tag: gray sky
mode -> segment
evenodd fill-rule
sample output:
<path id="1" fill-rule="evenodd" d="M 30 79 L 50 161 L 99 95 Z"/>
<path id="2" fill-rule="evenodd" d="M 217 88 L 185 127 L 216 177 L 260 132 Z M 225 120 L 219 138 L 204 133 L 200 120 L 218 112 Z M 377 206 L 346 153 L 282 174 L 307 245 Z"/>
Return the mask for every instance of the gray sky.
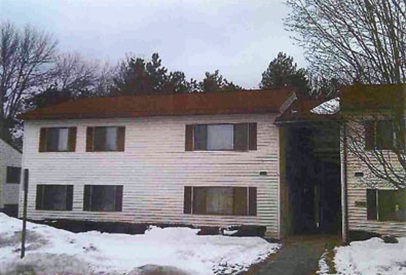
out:
<path id="1" fill-rule="evenodd" d="M 205 72 L 219 69 L 221 74 L 229 80 L 246 88 L 256 88 L 261 79 L 261 74 L 280 50 L 294 57 L 299 66 L 305 66 L 303 51 L 288 37 L 292 34 L 285 31 L 282 20 L 289 11 L 282 0 L 250 0 L 230 1 L 220 0 L 214 1 L 190 0 L 186 1 L 176 0 L 146 0 L 142 1 L 130 0 L 22 0 L 0 0 L 0 20 L 7 20 L 21 26 L 28 23 L 52 33 L 58 39 L 60 52 L 77 52 L 89 58 L 110 61 L 113 65 L 127 53 L 133 53 L 138 57 L 149 58 L 154 51 L 159 53 L 165 67 L 171 70 L 182 70 L 188 78 L 202 79 Z"/>

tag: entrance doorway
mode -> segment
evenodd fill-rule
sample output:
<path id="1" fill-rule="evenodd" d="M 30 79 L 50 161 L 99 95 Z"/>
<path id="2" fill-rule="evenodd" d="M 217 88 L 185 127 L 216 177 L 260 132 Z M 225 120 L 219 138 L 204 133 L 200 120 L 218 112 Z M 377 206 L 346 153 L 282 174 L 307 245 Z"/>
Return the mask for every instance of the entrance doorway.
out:
<path id="1" fill-rule="evenodd" d="M 339 127 L 337 124 L 324 122 L 320 123 L 310 122 L 285 126 L 283 126 L 283 139 L 282 154 L 284 154 L 284 160 L 283 164 L 284 178 L 282 182 L 284 189 L 284 199 L 282 200 L 284 211 L 283 216 L 285 232 L 289 235 L 312 233 L 339 233 L 341 229 L 341 187 Z"/>

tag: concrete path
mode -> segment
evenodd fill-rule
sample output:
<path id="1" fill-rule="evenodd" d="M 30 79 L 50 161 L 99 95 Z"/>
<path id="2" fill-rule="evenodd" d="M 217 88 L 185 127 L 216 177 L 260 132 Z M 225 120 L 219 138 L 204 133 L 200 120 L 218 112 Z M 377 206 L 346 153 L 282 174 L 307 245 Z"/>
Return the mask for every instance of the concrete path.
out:
<path id="1" fill-rule="evenodd" d="M 312 235 L 310 236 L 299 236 L 289 237 L 288 239 L 284 240 L 282 249 L 276 254 L 271 256 L 264 262 L 252 267 L 248 272 L 244 273 L 246 275 L 256 274 L 257 275 L 267 275 L 271 274 L 280 275 L 302 275 L 315 274 L 318 269 L 318 262 L 327 245 L 334 243 L 337 244 L 340 242 L 339 236 Z"/>

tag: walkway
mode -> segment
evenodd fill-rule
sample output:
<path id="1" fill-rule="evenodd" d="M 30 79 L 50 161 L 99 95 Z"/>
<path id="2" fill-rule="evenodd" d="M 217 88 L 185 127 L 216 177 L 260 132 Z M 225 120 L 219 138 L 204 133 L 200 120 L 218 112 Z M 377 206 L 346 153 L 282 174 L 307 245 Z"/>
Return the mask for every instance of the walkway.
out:
<path id="1" fill-rule="evenodd" d="M 313 235 L 309 236 L 298 236 L 290 237 L 283 242 L 283 247 L 278 253 L 271 256 L 264 262 L 252 267 L 248 272 L 244 273 L 246 275 L 256 274 L 261 275 L 268 275 L 272 274 L 279 275 L 302 275 L 314 274 L 318 269 L 318 262 L 327 245 L 334 243 L 335 244 L 339 244 L 340 240 L 339 236 L 323 235 Z"/>

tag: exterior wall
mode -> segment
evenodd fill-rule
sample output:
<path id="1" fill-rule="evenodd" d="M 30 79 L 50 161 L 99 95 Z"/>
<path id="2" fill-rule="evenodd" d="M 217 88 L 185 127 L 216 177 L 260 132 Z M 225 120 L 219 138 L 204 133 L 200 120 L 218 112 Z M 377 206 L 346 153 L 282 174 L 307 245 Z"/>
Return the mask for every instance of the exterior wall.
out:
<path id="1" fill-rule="evenodd" d="M 0 138 L 0 209 L 4 208 L 4 205 L 13 204 L 18 204 L 19 192 L 20 184 L 10 184 L 6 182 L 7 170 L 7 166 L 21 167 L 21 153 L 2 140 Z"/>
<path id="2" fill-rule="evenodd" d="M 199 226 L 220 226 L 248 224 L 266 226 L 268 235 L 279 237 L 279 130 L 274 124 L 275 114 L 258 114 L 256 115 L 225 115 L 207 116 L 161 117 L 117 119 L 98 119 L 51 121 L 29 121 L 25 123 L 23 159 L 23 168 L 30 169 L 30 178 L 28 198 L 28 219 L 70 219 L 100 221 L 117 221 L 139 223 L 172 223 L 191 224 Z M 183 214 L 184 186 L 247 186 L 257 187 L 257 216 L 224 216 Z M 220 151 L 185 151 L 185 124 L 223 123 L 242 123 L 244 122 L 257 122 L 257 150 L 248 152 Z M 103 185 L 116 184 L 124 186 L 122 212 L 83 212 L 83 193 L 85 184 L 94 184 Z M 86 126 L 108 126 L 126 126 L 125 152 L 85 152 Z M 73 211 L 45 211 L 35 210 L 36 184 L 74 184 Z M 38 153 L 40 128 L 52 126 L 77 126 L 76 152 Z M 268 175 L 260 175 L 260 171 L 266 171 Z"/>
<path id="3" fill-rule="evenodd" d="M 374 178 L 366 179 L 369 173 L 367 166 L 353 154 L 348 152 L 347 162 L 348 206 L 348 230 L 360 230 L 369 232 L 373 232 L 381 234 L 387 234 L 399 236 L 406 236 L 406 222 L 376 221 L 367 219 L 367 206 L 356 206 L 356 202 L 366 203 L 367 199 L 366 191 L 369 186 L 364 182 L 369 181 L 377 181 Z M 382 181 L 376 187 L 379 189 L 393 189 L 391 186 Z M 364 177 L 363 179 L 355 177 L 355 173 L 360 172 L 364 173 Z M 342 162 L 343 160 L 343 154 L 342 156 Z M 343 147 L 342 143 L 341 147 Z"/>

